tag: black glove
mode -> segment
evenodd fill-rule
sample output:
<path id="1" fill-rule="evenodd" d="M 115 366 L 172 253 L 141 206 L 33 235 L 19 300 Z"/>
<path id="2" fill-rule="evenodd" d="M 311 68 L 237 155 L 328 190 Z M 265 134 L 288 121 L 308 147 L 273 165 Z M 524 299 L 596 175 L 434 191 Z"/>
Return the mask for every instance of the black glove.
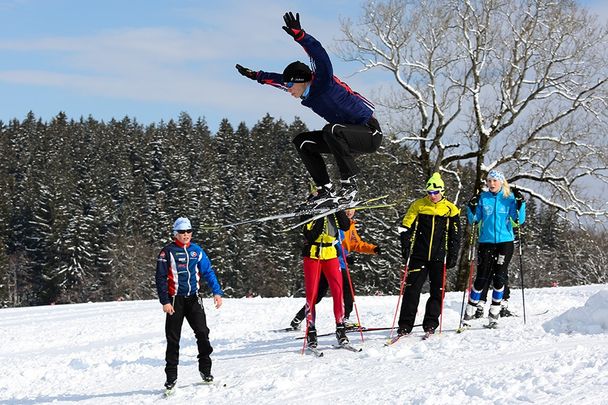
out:
<path id="1" fill-rule="evenodd" d="M 257 80 L 257 72 L 244 67 L 239 64 L 236 64 L 236 68 L 240 74 L 248 78 L 253 80 Z"/>
<path id="2" fill-rule="evenodd" d="M 405 232 L 401 232 L 400 235 L 401 247 L 402 257 L 407 260 L 408 257 L 410 252 L 410 232 L 406 231 Z"/>
<path id="3" fill-rule="evenodd" d="M 475 213 L 477 206 L 479 202 L 479 193 L 477 193 L 471 198 L 467 204 L 471 211 L 471 212 Z"/>
<path id="4" fill-rule="evenodd" d="M 522 205 L 525 200 L 524 197 L 518 188 L 512 187 L 511 190 L 516 201 L 517 209 L 518 210 L 520 209 Z"/>
<path id="5" fill-rule="evenodd" d="M 373 250 L 374 253 L 378 255 L 382 254 L 381 253 L 381 248 L 378 246 L 376 246 Z"/>
<path id="6" fill-rule="evenodd" d="M 457 255 L 449 255 L 449 253 L 446 262 L 446 268 L 452 268 L 456 266 L 457 264 Z"/>
<path id="7" fill-rule="evenodd" d="M 346 257 L 346 261 L 349 266 L 352 266 L 353 265 L 355 261 L 353 256 L 351 255 L 350 255 Z"/>
<path id="8" fill-rule="evenodd" d="M 300 39 L 304 36 L 304 32 L 301 28 L 299 17 L 299 13 L 296 13 L 295 18 L 292 12 L 287 12 L 289 13 L 285 13 L 283 17 L 285 24 L 286 25 L 281 28 L 296 40 Z"/>

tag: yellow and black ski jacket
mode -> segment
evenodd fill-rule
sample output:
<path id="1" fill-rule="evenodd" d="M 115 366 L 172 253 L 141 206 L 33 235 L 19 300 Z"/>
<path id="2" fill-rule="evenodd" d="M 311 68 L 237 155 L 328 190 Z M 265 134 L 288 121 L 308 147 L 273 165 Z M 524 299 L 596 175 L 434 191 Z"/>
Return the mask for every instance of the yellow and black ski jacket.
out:
<path id="1" fill-rule="evenodd" d="M 460 242 L 459 227 L 459 218 L 460 210 L 453 204 L 443 197 L 438 203 L 433 203 L 427 196 L 413 202 L 402 220 L 401 236 L 407 241 L 408 248 L 411 244 L 411 237 L 415 238 L 413 248 L 410 253 L 412 258 L 428 261 L 443 261 L 446 253 L 445 248 L 447 235 L 447 259 L 448 267 L 456 262 Z"/>
<path id="2" fill-rule="evenodd" d="M 303 231 L 306 241 L 302 252 L 303 256 L 315 259 L 328 260 L 338 257 L 338 249 L 341 249 L 339 237 L 339 230 L 347 231 L 350 226 L 350 221 L 343 210 L 308 223 L 303 227 Z"/>

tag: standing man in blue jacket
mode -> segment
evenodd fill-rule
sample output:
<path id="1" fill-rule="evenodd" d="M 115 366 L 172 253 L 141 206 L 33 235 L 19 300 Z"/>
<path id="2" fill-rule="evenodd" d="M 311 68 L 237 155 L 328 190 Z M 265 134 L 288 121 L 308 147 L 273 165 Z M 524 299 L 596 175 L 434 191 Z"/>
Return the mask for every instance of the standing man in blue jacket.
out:
<path id="1" fill-rule="evenodd" d="M 497 170 L 490 170 L 485 181 L 489 191 L 482 192 L 471 199 L 467 205 L 467 214 L 468 222 L 472 224 L 479 223 L 479 241 L 477 274 L 470 295 L 464 318 L 468 320 L 474 317 L 484 289 L 490 279 L 493 287 L 492 302 L 489 312 L 489 327 L 496 327 L 501 309 L 501 303 L 504 297 L 504 289 L 507 282 L 508 272 L 508 266 L 514 252 L 514 237 L 513 224 L 523 225 L 525 218 L 525 201 L 519 190 L 510 187 L 503 173 Z"/>
<path id="2" fill-rule="evenodd" d="M 181 217 L 176 220 L 173 227 L 174 241 L 163 248 L 158 255 L 155 278 L 158 296 L 163 310 L 166 314 L 165 331 L 167 341 L 165 374 L 166 378 L 165 388 L 169 391 L 174 388 L 177 378 L 177 369 L 179 361 L 179 344 L 183 320 L 186 319 L 193 330 L 197 341 L 198 351 L 199 372 L 204 382 L 213 382 L 211 371 L 212 362 L 210 358 L 213 349 L 209 341 L 209 330 L 207 326 L 205 312 L 199 294 L 199 283 L 201 278 L 205 279 L 213 294 L 215 307 L 219 308 L 222 304 L 222 291 L 207 255 L 199 245 L 191 242 L 192 236 L 192 227 L 188 218 Z"/>
<path id="3" fill-rule="evenodd" d="M 334 75 L 330 58 L 320 42 L 301 28 L 299 15 L 288 12 L 283 16 L 285 24 L 282 28 L 300 44 L 310 57 L 313 69 L 299 61 L 291 63 L 285 68 L 282 74 L 259 71 L 254 71 L 237 64 L 236 68 L 244 77 L 288 91 L 295 98 L 301 99 L 301 104 L 311 109 L 329 123 L 320 130 L 301 133 L 294 138 L 293 142 L 304 164 L 317 186 L 318 194 L 308 199 L 321 201 L 336 196 L 346 200 L 353 199 L 357 191 L 354 177 L 360 171 L 353 158 L 357 154 L 376 152 L 382 142 L 382 134 L 379 124 L 375 117 L 373 104 L 352 89 Z M 341 188 L 335 194 L 322 154 L 333 154 L 340 173 Z"/>

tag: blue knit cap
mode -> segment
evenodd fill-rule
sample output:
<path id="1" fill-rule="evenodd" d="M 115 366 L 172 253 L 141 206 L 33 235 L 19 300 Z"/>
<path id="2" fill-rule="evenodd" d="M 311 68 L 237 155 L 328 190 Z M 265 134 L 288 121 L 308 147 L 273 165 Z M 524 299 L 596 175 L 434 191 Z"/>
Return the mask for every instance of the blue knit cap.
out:
<path id="1" fill-rule="evenodd" d="M 494 179 L 503 182 L 505 181 L 505 177 L 503 173 L 497 170 L 493 170 L 495 169 L 491 170 L 490 171 L 487 176 L 487 179 Z"/>

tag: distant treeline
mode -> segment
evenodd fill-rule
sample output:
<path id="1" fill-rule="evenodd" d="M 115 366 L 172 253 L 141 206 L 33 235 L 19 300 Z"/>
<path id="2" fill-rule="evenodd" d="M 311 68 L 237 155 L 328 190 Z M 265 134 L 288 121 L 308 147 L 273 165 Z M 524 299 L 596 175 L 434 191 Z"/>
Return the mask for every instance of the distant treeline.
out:
<path id="1" fill-rule="evenodd" d="M 236 297 L 247 295 L 282 296 L 303 294 L 303 280 L 300 255 L 302 237 L 298 230 L 283 233 L 281 221 L 218 230 L 210 229 L 215 225 L 292 210 L 306 198 L 310 181 L 290 140 L 307 127 L 297 118 L 290 125 L 266 115 L 251 130 L 241 123 L 235 128 L 225 119 L 216 133 L 211 133 L 204 119 L 194 121 L 183 112 L 177 120 L 144 126 L 129 118 L 104 122 L 90 118 L 71 121 L 62 112 L 49 122 L 43 122 L 31 113 L 22 121 L 0 122 L 0 301 L 4 307 L 124 299 L 149 299 L 155 297 L 154 278 L 156 256 L 160 248 L 171 239 L 171 225 L 177 216 L 189 216 L 195 229 L 194 238 L 207 252 L 227 294 Z M 412 153 L 387 136 L 380 152 L 357 159 L 362 169 L 358 185 L 362 196 L 388 195 L 387 201 L 396 203 L 395 208 L 360 211 L 357 216 L 361 237 L 382 247 L 381 256 L 358 256 L 351 269 L 357 294 L 397 294 L 403 268 L 396 227 L 410 202 L 421 196 L 426 177 Z M 526 287 L 606 281 L 606 270 L 591 271 L 608 246 L 604 235 L 589 235 L 573 228 L 531 200 L 524 250 Z M 467 271 L 465 235 L 460 270 Z M 457 271 L 449 272 L 449 288 L 453 290 Z M 471 168 L 461 167 L 461 179 L 472 175 Z M 517 256 L 511 266 L 512 274 L 519 272 Z M 335 173 L 332 157 L 328 158 L 330 173 Z M 446 197 L 453 198 L 448 181 Z M 467 199 L 472 190 L 464 190 L 463 194 Z"/>

